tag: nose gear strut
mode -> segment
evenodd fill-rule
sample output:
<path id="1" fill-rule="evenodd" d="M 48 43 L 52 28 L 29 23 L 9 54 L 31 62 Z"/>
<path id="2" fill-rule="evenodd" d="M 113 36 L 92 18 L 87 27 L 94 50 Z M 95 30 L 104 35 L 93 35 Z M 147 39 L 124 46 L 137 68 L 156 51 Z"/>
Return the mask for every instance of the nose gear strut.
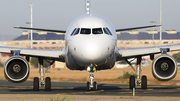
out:
<path id="1" fill-rule="evenodd" d="M 90 82 L 87 82 L 87 89 L 88 91 L 92 89 L 95 90 L 97 90 L 97 82 L 94 81 L 95 76 L 93 74 L 95 73 L 93 72 L 97 70 L 96 69 L 91 63 L 91 65 L 87 67 L 87 71 L 91 74 L 88 76 L 90 78 Z"/>

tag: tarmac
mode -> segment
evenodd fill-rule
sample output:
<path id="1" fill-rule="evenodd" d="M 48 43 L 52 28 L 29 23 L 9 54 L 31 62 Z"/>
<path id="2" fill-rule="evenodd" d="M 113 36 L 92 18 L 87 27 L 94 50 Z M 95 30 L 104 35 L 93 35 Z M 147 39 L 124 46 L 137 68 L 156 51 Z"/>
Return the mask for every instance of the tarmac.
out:
<path id="1" fill-rule="evenodd" d="M 86 88 L 86 83 L 78 83 L 69 81 L 59 82 L 53 82 L 51 83 L 52 89 L 51 91 L 45 91 L 44 87 L 40 88 L 40 90 L 38 91 L 33 91 L 33 82 L 31 81 L 26 81 L 22 83 L 12 83 L 8 81 L 4 80 L 0 80 L 0 94 L 40 94 L 46 94 L 65 95 L 90 95 L 109 96 L 132 96 L 133 94 L 133 90 L 130 90 L 128 84 L 112 84 L 100 83 L 99 82 L 97 91 L 87 91 Z M 180 86 L 166 85 L 148 85 L 148 89 L 144 90 L 141 89 L 139 85 L 135 90 L 135 96 L 148 96 L 167 97 L 179 97 L 180 93 Z"/>

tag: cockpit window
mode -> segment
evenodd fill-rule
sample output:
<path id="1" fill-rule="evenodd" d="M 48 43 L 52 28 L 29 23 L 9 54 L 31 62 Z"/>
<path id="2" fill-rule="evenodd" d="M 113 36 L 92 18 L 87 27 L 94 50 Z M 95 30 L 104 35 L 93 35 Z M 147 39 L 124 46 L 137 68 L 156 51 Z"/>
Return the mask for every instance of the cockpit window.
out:
<path id="1" fill-rule="evenodd" d="M 91 34 L 91 29 L 87 28 L 81 28 L 81 30 L 80 34 Z"/>
<path id="2" fill-rule="evenodd" d="M 71 36 L 76 35 L 79 33 L 80 28 L 75 28 L 72 33 Z"/>
<path id="3" fill-rule="evenodd" d="M 77 28 L 75 28 L 72 33 L 71 36 L 73 35 Z"/>
<path id="4" fill-rule="evenodd" d="M 105 34 L 112 35 L 111 31 L 107 28 L 103 28 Z"/>
<path id="5" fill-rule="evenodd" d="M 103 34 L 102 28 L 95 28 L 93 29 L 92 30 L 93 34 Z"/>
<path id="6" fill-rule="evenodd" d="M 74 35 L 77 35 L 79 32 L 80 28 L 78 28 L 74 33 Z"/>
<path id="7" fill-rule="evenodd" d="M 107 32 L 106 28 L 103 28 L 105 34 L 109 35 L 108 30 Z"/>

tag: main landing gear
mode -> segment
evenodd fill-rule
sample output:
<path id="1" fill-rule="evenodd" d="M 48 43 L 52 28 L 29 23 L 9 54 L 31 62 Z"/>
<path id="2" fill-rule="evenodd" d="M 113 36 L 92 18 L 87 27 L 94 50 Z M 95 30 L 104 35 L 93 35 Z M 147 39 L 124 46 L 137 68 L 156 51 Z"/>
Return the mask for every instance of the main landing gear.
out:
<path id="1" fill-rule="evenodd" d="M 39 87 L 45 87 L 46 92 L 47 91 L 51 91 L 51 78 L 50 77 L 46 77 L 44 82 L 44 76 L 46 72 L 47 72 L 50 67 L 50 65 L 44 72 L 43 62 L 43 58 L 41 57 L 38 58 L 39 64 L 38 65 L 40 77 L 40 78 L 40 82 L 38 77 L 36 77 L 34 78 L 33 85 L 33 90 L 35 91 L 39 91 Z M 55 62 L 54 61 L 49 64 L 51 65 Z"/>
<path id="2" fill-rule="evenodd" d="M 140 56 L 137 57 L 136 71 L 134 68 L 131 63 L 132 62 L 129 62 L 126 58 L 126 61 L 136 73 L 137 77 L 137 79 L 135 82 L 135 76 L 130 76 L 129 83 L 129 88 L 132 89 L 136 87 L 134 86 L 141 86 L 141 89 L 147 89 L 147 77 L 143 75 L 141 78 L 141 81 L 140 78 L 142 69 L 141 65 L 141 61 L 142 57 Z"/>
<path id="3" fill-rule="evenodd" d="M 87 91 L 91 90 L 91 89 L 95 91 L 97 90 L 97 82 L 94 81 L 94 77 L 96 76 L 93 75 L 95 70 L 97 69 L 92 65 L 88 67 L 87 66 L 87 70 L 90 74 L 89 79 L 90 77 L 90 82 L 87 82 Z"/>

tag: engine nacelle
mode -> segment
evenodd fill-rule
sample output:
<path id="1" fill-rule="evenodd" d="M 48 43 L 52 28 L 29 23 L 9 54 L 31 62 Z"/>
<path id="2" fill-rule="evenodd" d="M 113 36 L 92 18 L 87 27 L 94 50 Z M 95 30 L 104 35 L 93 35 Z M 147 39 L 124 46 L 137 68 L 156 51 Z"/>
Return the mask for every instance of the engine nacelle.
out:
<path id="1" fill-rule="evenodd" d="M 176 76 L 177 70 L 177 63 L 174 58 L 168 55 L 161 55 L 157 57 L 156 57 L 152 65 L 152 70 L 153 76 L 157 79 L 161 81 L 167 81 L 174 78 Z"/>
<path id="2" fill-rule="evenodd" d="M 14 56 L 10 58 L 10 60 L 9 58 L 5 64 L 4 69 L 4 73 L 7 80 L 11 82 L 18 83 L 26 81 L 29 75 L 29 65 L 25 59 L 19 56 Z"/>

